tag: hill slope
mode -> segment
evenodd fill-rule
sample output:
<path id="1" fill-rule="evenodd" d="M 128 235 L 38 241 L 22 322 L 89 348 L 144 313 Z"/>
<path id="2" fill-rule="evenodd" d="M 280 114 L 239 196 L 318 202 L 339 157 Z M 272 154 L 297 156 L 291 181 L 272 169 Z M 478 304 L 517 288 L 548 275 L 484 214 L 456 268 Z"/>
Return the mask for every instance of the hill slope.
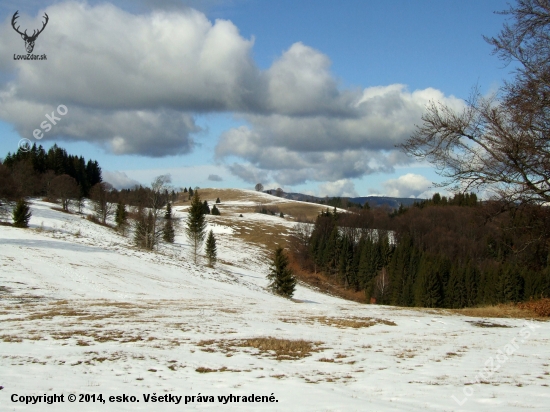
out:
<path id="1" fill-rule="evenodd" d="M 542 410 L 548 405 L 550 377 L 550 331 L 547 323 L 537 322 L 525 327 L 523 319 L 487 320 L 496 328 L 477 327 L 472 318 L 448 315 L 446 311 L 419 311 L 346 302 L 298 285 L 295 303 L 272 295 L 265 290 L 267 267 L 264 249 L 240 236 L 245 227 L 261 227 L 267 232 L 275 223 L 290 226 L 293 222 L 258 214 L 230 215 L 230 208 L 244 207 L 244 198 L 227 204 L 224 221 L 209 216 L 209 226 L 217 233 L 221 263 L 215 269 L 192 265 L 189 245 L 183 236 L 177 236 L 175 246 L 165 245 L 156 253 L 135 250 L 126 237 L 76 216 L 51 210 L 51 204 L 34 201 L 30 230 L 0 226 L 0 387 L 0 410 L 45 410 L 46 406 L 12 403 L 11 395 L 76 394 L 102 394 L 106 404 L 78 403 L 79 411 L 120 411 L 193 409 L 334 411 L 432 411 L 453 410 L 499 411 Z M 273 395 L 277 401 L 258 405 L 218 401 L 217 395 Z M 194 401 L 179 407 L 164 403 L 145 403 L 144 394 L 184 396 L 196 396 Z M 494 372 L 478 378 L 485 365 L 512 341 L 518 346 Z M 140 403 L 112 403 L 107 400 L 110 395 L 135 396 Z M 56 410 L 71 411 L 76 407 L 66 401 L 55 406 Z M 214 397 L 214 403 L 197 402 L 197 395 Z M 185 218 L 185 205 L 176 206 L 176 217 Z M 477 378 L 486 384 L 467 385 Z M 460 408 L 452 396 L 465 403 Z"/>

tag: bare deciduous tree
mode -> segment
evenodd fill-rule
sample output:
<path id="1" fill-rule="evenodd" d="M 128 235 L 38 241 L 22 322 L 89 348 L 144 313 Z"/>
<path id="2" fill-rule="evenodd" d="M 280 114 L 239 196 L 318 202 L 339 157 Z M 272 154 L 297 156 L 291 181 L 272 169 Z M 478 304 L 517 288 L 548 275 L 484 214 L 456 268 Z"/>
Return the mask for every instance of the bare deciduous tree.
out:
<path id="1" fill-rule="evenodd" d="M 511 24 L 506 24 L 497 38 L 485 38 L 494 48 L 494 53 L 506 62 L 520 63 L 513 81 L 506 83 L 498 95 L 484 99 L 476 89 L 461 114 L 442 104 L 431 103 L 422 118 L 423 122 L 416 131 L 401 147 L 407 153 L 418 158 L 426 159 L 438 167 L 442 176 L 448 179 L 443 185 L 451 186 L 458 191 L 477 189 L 492 192 L 500 198 L 512 202 L 541 203 L 550 201 L 550 46 L 550 0 L 518 0 L 517 5 L 501 13 L 512 17 Z"/>
<path id="2" fill-rule="evenodd" d="M 171 180 L 171 176 L 168 174 L 162 175 L 156 177 L 151 184 L 151 189 L 149 192 L 149 205 L 151 209 L 152 217 L 152 232 L 155 239 L 162 235 L 162 228 L 159 229 L 157 222 L 159 218 L 159 210 L 165 206 L 169 199 L 169 191 Z"/>
<path id="3" fill-rule="evenodd" d="M 375 289 L 377 300 L 383 303 L 385 296 L 389 290 L 389 276 L 386 267 L 383 267 L 380 272 L 375 279 Z"/>
<path id="4" fill-rule="evenodd" d="M 264 187 L 262 183 L 257 183 L 255 186 L 255 190 L 259 192 L 262 192 L 264 189 Z"/>
<path id="5" fill-rule="evenodd" d="M 114 200 L 112 197 L 113 186 L 109 183 L 105 182 L 100 182 L 93 186 L 90 192 L 90 198 L 93 202 L 93 207 L 97 217 L 105 225 L 107 218 L 113 215 L 115 208 Z"/>
<path id="6" fill-rule="evenodd" d="M 50 192 L 51 196 L 60 202 L 64 211 L 69 211 L 70 202 L 79 197 L 79 189 L 76 180 L 72 177 L 66 174 L 55 177 L 50 183 Z"/>

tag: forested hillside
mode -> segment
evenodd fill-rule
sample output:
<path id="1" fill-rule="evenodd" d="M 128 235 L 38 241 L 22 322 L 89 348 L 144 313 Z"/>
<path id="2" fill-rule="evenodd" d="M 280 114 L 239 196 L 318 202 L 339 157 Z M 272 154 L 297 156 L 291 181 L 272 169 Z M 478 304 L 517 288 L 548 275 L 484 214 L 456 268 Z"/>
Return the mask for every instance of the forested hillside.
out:
<path id="1" fill-rule="evenodd" d="M 405 306 L 461 308 L 469 306 L 514 302 L 550 296 L 550 274 L 548 249 L 550 212 L 547 208 L 525 206 L 517 207 L 495 202 L 479 203 L 475 195 L 463 194 L 447 199 L 436 194 L 432 200 L 391 213 L 378 209 L 340 213 L 327 211 L 318 217 L 310 234 L 304 224 L 298 231 L 293 249 L 295 257 L 304 270 L 322 272 L 334 281 L 356 291 L 365 291 L 365 301 Z"/>

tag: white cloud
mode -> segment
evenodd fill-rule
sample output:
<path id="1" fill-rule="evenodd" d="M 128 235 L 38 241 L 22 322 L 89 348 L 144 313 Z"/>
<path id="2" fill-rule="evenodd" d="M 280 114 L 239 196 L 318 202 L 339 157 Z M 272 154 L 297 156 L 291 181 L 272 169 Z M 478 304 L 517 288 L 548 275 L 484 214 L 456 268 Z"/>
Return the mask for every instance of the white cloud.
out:
<path id="1" fill-rule="evenodd" d="M 147 156 L 162 156 L 189 152 L 193 146 L 192 134 L 200 130 L 194 123 L 193 114 L 197 112 L 243 110 L 257 106 L 259 72 L 250 56 L 252 41 L 241 37 L 236 27 L 230 21 L 220 20 L 212 23 L 200 12 L 190 9 L 172 13 L 158 12 L 142 15 L 134 15 L 109 4 L 90 6 L 85 3 L 65 2 L 52 5 L 45 9 L 50 18 L 48 25 L 36 42 L 35 53 L 47 53 L 48 61 L 26 62 L 1 59 L 0 69 L 11 81 L 0 86 L 0 119 L 13 124 L 21 136 L 29 138 L 44 119 L 45 113 L 51 113 L 60 103 L 70 108 L 67 116 L 46 135 L 45 139 L 62 138 L 87 141 L 102 145 L 117 154 L 141 154 Z M 0 55 L 5 56 L 24 52 L 24 43 L 11 27 L 9 20 L 0 26 Z M 28 21 L 24 15 L 21 20 Z"/>
<path id="2" fill-rule="evenodd" d="M 248 162 L 249 166 L 267 172 L 271 178 L 286 184 L 298 184 L 308 181 L 332 181 L 360 177 L 374 173 L 394 172 L 394 167 L 409 164 L 412 160 L 394 146 L 403 142 L 414 132 L 415 123 L 419 123 L 426 104 L 431 100 L 444 102 L 458 109 L 462 107 L 462 101 L 453 97 L 445 97 L 440 91 L 429 89 L 410 92 L 402 85 L 366 88 L 348 108 L 347 116 L 322 114 L 307 116 L 277 114 L 249 114 L 244 116 L 250 125 L 232 129 L 222 134 L 216 149 L 216 155 L 221 159 L 231 156 L 236 156 Z"/>
<path id="3" fill-rule="evenodd" d="M 333 182 L 329 182 L 319 185 L 318 191 L 318 196 L 329 196 L 352 197 L 357 197 L 358 195 L 355 189 L 354 183 L 349 180 L 344 179 Z"/>
<path id="4" fill-rule="evenodd" d="M 425 197 L 425 192 L 429 189 L 432 184 L 428 179 L 421 175 L 410 173 L 408 173 L 396 179 L 389 179 L 381 185 L 385 188 L 385 196 L 406 198 L 411 197 Z"/>
<path id="5" fill-rule="evenodd" d="M 110 171 L 102 170 L 102 176 L 104 181 L 110 183 L 115 188 L 120 190 L 121 189 L 131 188 L 135 186 L 141 184 L 136 180 L 128 177 L 126 173 L 119 171 Z"/>
<path id="6" fill-rule="evenodd" d="M 31 64 L 5 59 L 0 61 L 1 78 L 12 79 L 0 86 L 0 118 L 12 124 L 22 137 L 31 138 L 32 133 L 59 104 L 67 106 L 70 112 L 43 138 L 87 141 L 100 145 L 115 154 L 135 154 L 153 157 L 191 153 L 200 130 L 195 121 L 196 114 L 206 112 L 234 112 L 248 124 L 222 132 L 216 148 L 217 159 L 235 175 L 251 183 L 275 181 L 281 185 L 293 185 L 309 181 L 326 182 L 343 181 L 374 173 L 389 172 L 412 161 L 394 147 L 411 135 L 429 100 L 441 101 L 455 108 L 462 108 L 462 101 L 431 88 L 409 92 L 404 85 L 397 84 L 359 89 L 343 89 L 330 70 L 330 58 L 321 52 L 299 42 L 292 45 L 265 71 L 259 70 L 252 58 L 253 40 L 243 38 L 234 24 L 226 20 L 209 21 L 203 13 L 188 8 L 167 12 L 159 10 L 143 14 L 133 14 L 109 4 L 90 5 L 76 2 L 63 2 L 48 6 L 45 10 L 51 18 L 47 28 L 38 40 L 36 53 L 48 53 L 48 60 Z M 7 20 L 0 28 L 0 56 L 24 51 L 22 40 L 15 34 Z M 178 1 L 166 0 L 160 9 L 178 7 Z"/>

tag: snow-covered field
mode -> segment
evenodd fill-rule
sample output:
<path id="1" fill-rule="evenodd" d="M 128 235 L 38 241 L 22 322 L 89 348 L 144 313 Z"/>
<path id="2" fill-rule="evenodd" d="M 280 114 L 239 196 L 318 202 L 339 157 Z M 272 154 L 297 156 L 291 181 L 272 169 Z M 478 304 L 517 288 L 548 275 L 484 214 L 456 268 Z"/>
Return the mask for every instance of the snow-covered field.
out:
<path id="1" fill-rule="evenodd" d="M 226 224 L 216 226 L 214 216 L 208 221 L 217 236 L 219 257 L 224 262 L 213 269 L 192 263 L 191 250 L 184 236 L 177 236 L 175 246 L 162 246 L 159 252 L 143 252 L 132 247 L 129 238 L 77 216 L 51 210 L 52 204 L 34 201 L 30 230 L 0 226 L 0 387 L 0 411 L 139 411 L 211 410 L 288 411 L 504 411 L 548 410 L 550 403 L 550 323 L 515 319 L 484 319 L 495 327 L 481 327 L 475 324 L 479 319 L 448 315 L 441 311 L 420 311 L 354 303 L 327 296 L 299 285 L 292 301 L 273 296 L 265 290 L 268 264 L 259 248 L 236 238 Z M 25 404 L 25 396 L 64 395 L 62 404 Z M 249 398 L 263 395 L 265 402 L 236 402 L 230 395 Z M 252 217 L 269 223 L 271 217 L 257 214 Z M 152 403 L 153 395 L 172 402 Z M 69 393 L 78 395 L 75 403 L 68 402 Z M 88 395 L 89 402 L 79 402 L 81 394 Z"/>

